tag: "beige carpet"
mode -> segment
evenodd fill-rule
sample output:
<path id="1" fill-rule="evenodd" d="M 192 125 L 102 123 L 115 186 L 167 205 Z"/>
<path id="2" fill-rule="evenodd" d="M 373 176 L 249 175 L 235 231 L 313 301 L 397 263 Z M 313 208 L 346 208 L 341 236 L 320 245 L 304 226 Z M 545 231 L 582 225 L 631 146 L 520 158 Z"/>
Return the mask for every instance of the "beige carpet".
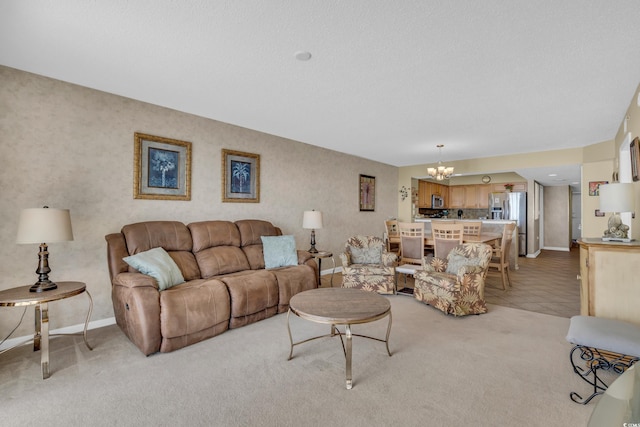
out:
<path id="1" fill-rule="evenodd" d="M 173 353 L 144 357 L 115 326 L 90 331 L 90 341 L 96 348 L 90 353 L 78 337 L 54 338 L 51 347 L 51 378 L 43 381 L 40 376 L 39 353 L 33 353 L 27 345 L 0 356 L 0 406 L 4 425 L 99 426 L 169 426 L 184 425 L 207 426 L 440 426 L 584 426 L 598 398 L 586 407 L 569 400 L 569 391 L 588 392 L 588 388 L 571 371 L 568 355 L 571 347 L 565 340 L 569 319 L 492 305 L 488 314 L 454 319 L 407 296 L 388 296 L 392 303 L 393 325 L 390 339 L 391 357 L 386 354 L 383 343 L 354 337 L 353 390 L 344 389 L 345 361 L 338 338 L 327 338 L 296 346 L 293 360 L 287 361 L 289 345 L 284 314 L 224 334 Z M 327 327 L 292 317 L 292 329 L 296 340 L 327 332 Z M 371 324 L 353 326 L 354 332 L 385 336 L 385 319 Z"/>

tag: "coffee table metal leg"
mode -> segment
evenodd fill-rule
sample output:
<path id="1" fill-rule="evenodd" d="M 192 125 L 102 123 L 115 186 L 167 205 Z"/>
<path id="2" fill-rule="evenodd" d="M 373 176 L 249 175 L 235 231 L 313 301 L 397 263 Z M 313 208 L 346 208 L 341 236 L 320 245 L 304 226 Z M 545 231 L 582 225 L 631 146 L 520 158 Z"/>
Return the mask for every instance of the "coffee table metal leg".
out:
<path id="1" fill-rule="evenodd" d="M 389 356 L 391 356 L 391 353 L 389 347 L 389 338 L 391 329 L 392 321 L 392 314 L 390 310 L 389 312 L 389 316 L 387 332 L 385 341 L 387 350 Z"/>
<path id="2" fill-rule="evenodd" d="M 290 319 L 291 309 L 289 309 L 287 313 L 287 329 L 290 342 L 290 352 L 289 356 L 287 360 L 291 360 L 293 352 L 293 343 L 290 326 Z"/>
<path id="3" fill-rule="evenodd" d="M 352 335 L 349 323 L 345 326 L 346 344 L 346 389 L 352 389 Z"/>

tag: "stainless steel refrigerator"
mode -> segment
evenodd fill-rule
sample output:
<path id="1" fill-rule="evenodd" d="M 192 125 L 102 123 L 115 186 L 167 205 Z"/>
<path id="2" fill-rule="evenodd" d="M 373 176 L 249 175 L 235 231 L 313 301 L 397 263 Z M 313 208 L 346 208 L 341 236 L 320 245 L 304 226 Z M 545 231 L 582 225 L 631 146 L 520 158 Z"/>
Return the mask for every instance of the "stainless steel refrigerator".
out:
<path id="1" fill-rule="evenodd" d="M 500 193 L 489 193 L 489 201 L 490 219 L 496 219 L 513 220 L 517 222 L 518 236 L 519 239 L 518 244 L 519 255 L 523 256 L 526 255 L 527 241 L 527 192 L 502 192 Z"/>

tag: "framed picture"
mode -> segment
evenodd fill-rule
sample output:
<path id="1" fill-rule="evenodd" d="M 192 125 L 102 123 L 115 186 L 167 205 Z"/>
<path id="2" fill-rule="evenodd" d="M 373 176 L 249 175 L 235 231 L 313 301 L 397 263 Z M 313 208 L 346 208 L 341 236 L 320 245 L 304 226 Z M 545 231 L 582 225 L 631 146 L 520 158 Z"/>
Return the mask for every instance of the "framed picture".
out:
<path id="1" fill-rule="evenodd" d="M 149 135 L 135 132 L 134 137 L 134 199 L 191 200 L 191 143 L 162 137 Z"/>
<path id="2" fill-rule="evenodd" d="M 260 200 L 260 155 L 224 149 L 222 149 L 222 202 L 249 202 L 258 203 Z"/>
<path id="3" fill-rule="evenodd" d="M 359 201 L 360 211 L 375 211 L 375 177 L 361 174 L 359 177 Z"/>
<path id="4" fill-rule="evenodd" d="M 635 182 L 640 180 L 640 140 L 637 136 L 630 144 L 631 163 L 632 177 L 633 181 Z"/>
<path id="5" fill-rule="evenodd" d="M 589 196 L 599 196 L 599 186 L 603 184 L 608 184 L 608 181 L 590 181 L 589 184 Z"/>

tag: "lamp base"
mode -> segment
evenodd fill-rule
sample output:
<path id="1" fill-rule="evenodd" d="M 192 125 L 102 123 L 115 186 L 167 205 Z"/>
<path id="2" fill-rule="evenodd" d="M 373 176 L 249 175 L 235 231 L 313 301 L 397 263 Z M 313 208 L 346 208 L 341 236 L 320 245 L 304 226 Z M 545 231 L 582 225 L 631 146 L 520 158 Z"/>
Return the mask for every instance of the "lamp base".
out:
<path id="1" fill-rule="evenodd" d="M 48 281 L 39 281 L 35 283 L 30 287 L 29 291 L 32 292 L 42 292 L 52 290 L 57 288 L 57 284 L 53 282 L 46 280 Z"/>

